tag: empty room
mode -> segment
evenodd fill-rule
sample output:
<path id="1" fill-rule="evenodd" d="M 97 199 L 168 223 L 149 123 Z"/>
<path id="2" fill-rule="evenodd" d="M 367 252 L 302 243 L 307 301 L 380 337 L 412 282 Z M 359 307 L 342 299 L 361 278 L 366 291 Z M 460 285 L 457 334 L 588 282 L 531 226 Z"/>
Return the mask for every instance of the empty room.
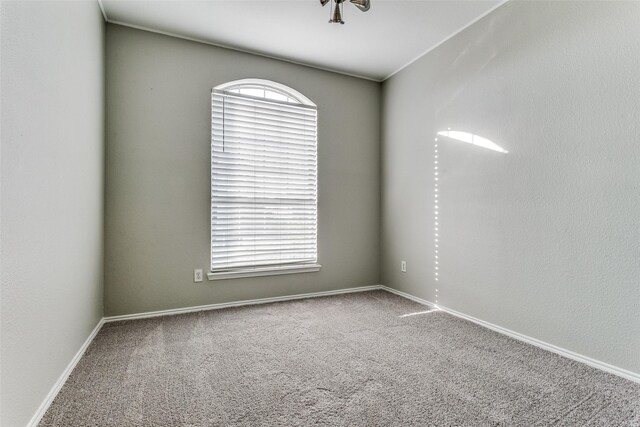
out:
<path id="1" fill-rule="evenodd" d="M 1 427 L 292 426 L 563 426 L 640 427 L 640 1 L 431 0 L 0 0 L 0 423 Z"/>

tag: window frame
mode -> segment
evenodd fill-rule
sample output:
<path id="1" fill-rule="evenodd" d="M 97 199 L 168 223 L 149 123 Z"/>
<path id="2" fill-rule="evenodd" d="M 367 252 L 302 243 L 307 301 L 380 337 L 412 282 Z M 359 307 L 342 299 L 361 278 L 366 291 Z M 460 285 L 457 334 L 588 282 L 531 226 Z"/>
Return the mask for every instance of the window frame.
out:
<path id="1" fill-rule="evenodd" d="M 318 168 L 317 153 L 317 128 L 318 124 L 317 113 L 317 105 L 304 95 L 294 89 L 276 82 L 260 79 L 245 79 L 229 82 L 212 88 L 212 116 L 211 123 L 212 127 L 211 140 L 212 147 L 211 156 L 211 181 L 210 185 L 211 195 L 210 205 L 212 214 L 210 227 L 211 235 L 210 245 L 211 261 L 207 275 L 209 280 L 216 280 L 249 277 L 254 277 L 300 273 L 317 272 L 322 268 L 318 261 Z M 293 262 L 263 266 L 258 265 L 237 267 L 232 267 L 222 270 L 213 268 L 214 235 L 213 230 L 213 209 L 214 203 L 213 196 L 214 184 L 213 180 L 214 172 L 213 151 L 214 137 L 213 132 L 214 96 L 221 93 L 238 96 L 248 99 L 252 99 L 273 103 L 312 109 L 316 111 L 315 124 L 315 214 L 315 231 L 314 240 L 315 246 L 314 261 Z M 244 89 L 265 90 L 263 97 L 239 92 Z M 276 98 L 266 96 L 267 91 L 275 94 L 279 97 L 287 97 L 286 101 Z"/>

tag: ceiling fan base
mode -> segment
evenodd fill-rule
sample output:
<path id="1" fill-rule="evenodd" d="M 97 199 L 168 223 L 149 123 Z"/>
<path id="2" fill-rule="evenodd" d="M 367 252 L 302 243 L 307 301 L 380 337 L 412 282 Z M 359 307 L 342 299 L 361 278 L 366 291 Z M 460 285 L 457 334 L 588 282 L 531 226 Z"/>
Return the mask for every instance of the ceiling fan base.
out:
<path id="1" fill-rule="evenodd" d="M 342 4 L 347 0 L 320 0 L 321 5 L 323 7 L 331 1 L 335 6 L 332 16 L 328 22 L 331 23 L 337 23 L 342 24 L 346 23 L 342 19 Z M 349 0 L 353 5 L 357 7 L 360 11 L 365 12 L 370 9 L 370 0 Z"/>

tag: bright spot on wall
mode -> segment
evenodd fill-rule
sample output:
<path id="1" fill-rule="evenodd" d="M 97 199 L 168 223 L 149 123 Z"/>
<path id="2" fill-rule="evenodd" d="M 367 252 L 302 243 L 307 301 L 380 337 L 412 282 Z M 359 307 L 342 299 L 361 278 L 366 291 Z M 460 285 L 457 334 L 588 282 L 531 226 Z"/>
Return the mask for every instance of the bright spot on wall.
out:
<path id="1" fill-rule="evenodd" d="M 504 149 L 490 140 L 481 136 L 473 134 L 467 132 L 447 130 L 438 132 L 438 135 L 443 136 L 459 141 L 467 143 L 491 150 L 506 154 L 508 151 Z"/>
<path id="2" fill-rule="evenodd" d="M 398 316 L 401 318 L 413 316 L 417 315 L 426 314 L 438 311 L 437 309 L 432 309 L 424 311 L 409 313 Z"/>
<path id="3" fill-rule="evenodd" d="M 440 177 L 438 143 L 437 136 L 434 140 L 434 187 L 433 200 L 434 204 L 433 227 L 433 241 L 434 249 L 433 272 L 435 284 L 435 297 L 436 309 L 439 302 L 439 288 L 442 286 L 440 278 L 441 269 L 440 268 L 440 246 L 439 246 L 441 234 L 440 208 L 441 194 L 439 186 Z M 453 131 L 449 128 L 448 130 L 438 132 L 438 135 L 484 148 L 501 153 L 508 154 L 508 151 L 486 138 L 468 132 L 458 131 Z"/>
<path id="4" fill-rule="evenodd" d="M 439 192 L 438 183 L 439 179 L 438 154 L 438 138 L 435 138 L 434 145 L 434 278 L 435 282 L 439 282 L 439 209 Z M 436 287 L 435 292 L 435 303 L 438 304 L 438 290 Z"/>

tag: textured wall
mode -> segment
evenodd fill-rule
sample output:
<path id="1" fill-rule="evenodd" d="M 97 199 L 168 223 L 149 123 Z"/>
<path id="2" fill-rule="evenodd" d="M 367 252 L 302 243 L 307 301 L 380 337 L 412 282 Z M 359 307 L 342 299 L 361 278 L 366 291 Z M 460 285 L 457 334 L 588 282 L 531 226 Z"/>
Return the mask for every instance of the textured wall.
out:
<path id="1" fill-rule="evenodd" d="M 382 283 L 426 299 L 438 302 L 452 309 L 635 372 L 640 372 L 640 183 L 640 2 L 526 2 L 514 1 L 502 7 L 437 48 L 383 84 Z M 433 145 L 436 132 L 449 127 L 485 136 L 510 151 L 505 155 L 460 143 L 440 140 L 440 283 L 435 284 L 433 254 Z M 401 259 L 408 260 L 408 273 L 399 273 Z"/>
<path id="2" fill-rule="evenodd" d="M 104 22 L 96 2 L 4 2 L 0 3 L 2 73 L 1 78 L 1 247 L 1 407 L 1 426 L 25 426 L 49 391 L 102 316 L 102 304 L 104 129 Z"/>
<path id="3" fill-rule="evenodd" d="M 378 284 L 379 275 L 379 84 L 279 61 L 114 25 L 107 25 L 107 117 L 105 299 L 105 315 L 115 315 L 206 304 Z M 208 269 L 210 252 L 210 91 L 213 86 L 242 78 L 262 78 L 288 85 L 312 99 L 318 105 L 319 221 L 319 263 L 323 266 L 321 272 L 303 274 L 193 283 L 193 268 Z"/>

